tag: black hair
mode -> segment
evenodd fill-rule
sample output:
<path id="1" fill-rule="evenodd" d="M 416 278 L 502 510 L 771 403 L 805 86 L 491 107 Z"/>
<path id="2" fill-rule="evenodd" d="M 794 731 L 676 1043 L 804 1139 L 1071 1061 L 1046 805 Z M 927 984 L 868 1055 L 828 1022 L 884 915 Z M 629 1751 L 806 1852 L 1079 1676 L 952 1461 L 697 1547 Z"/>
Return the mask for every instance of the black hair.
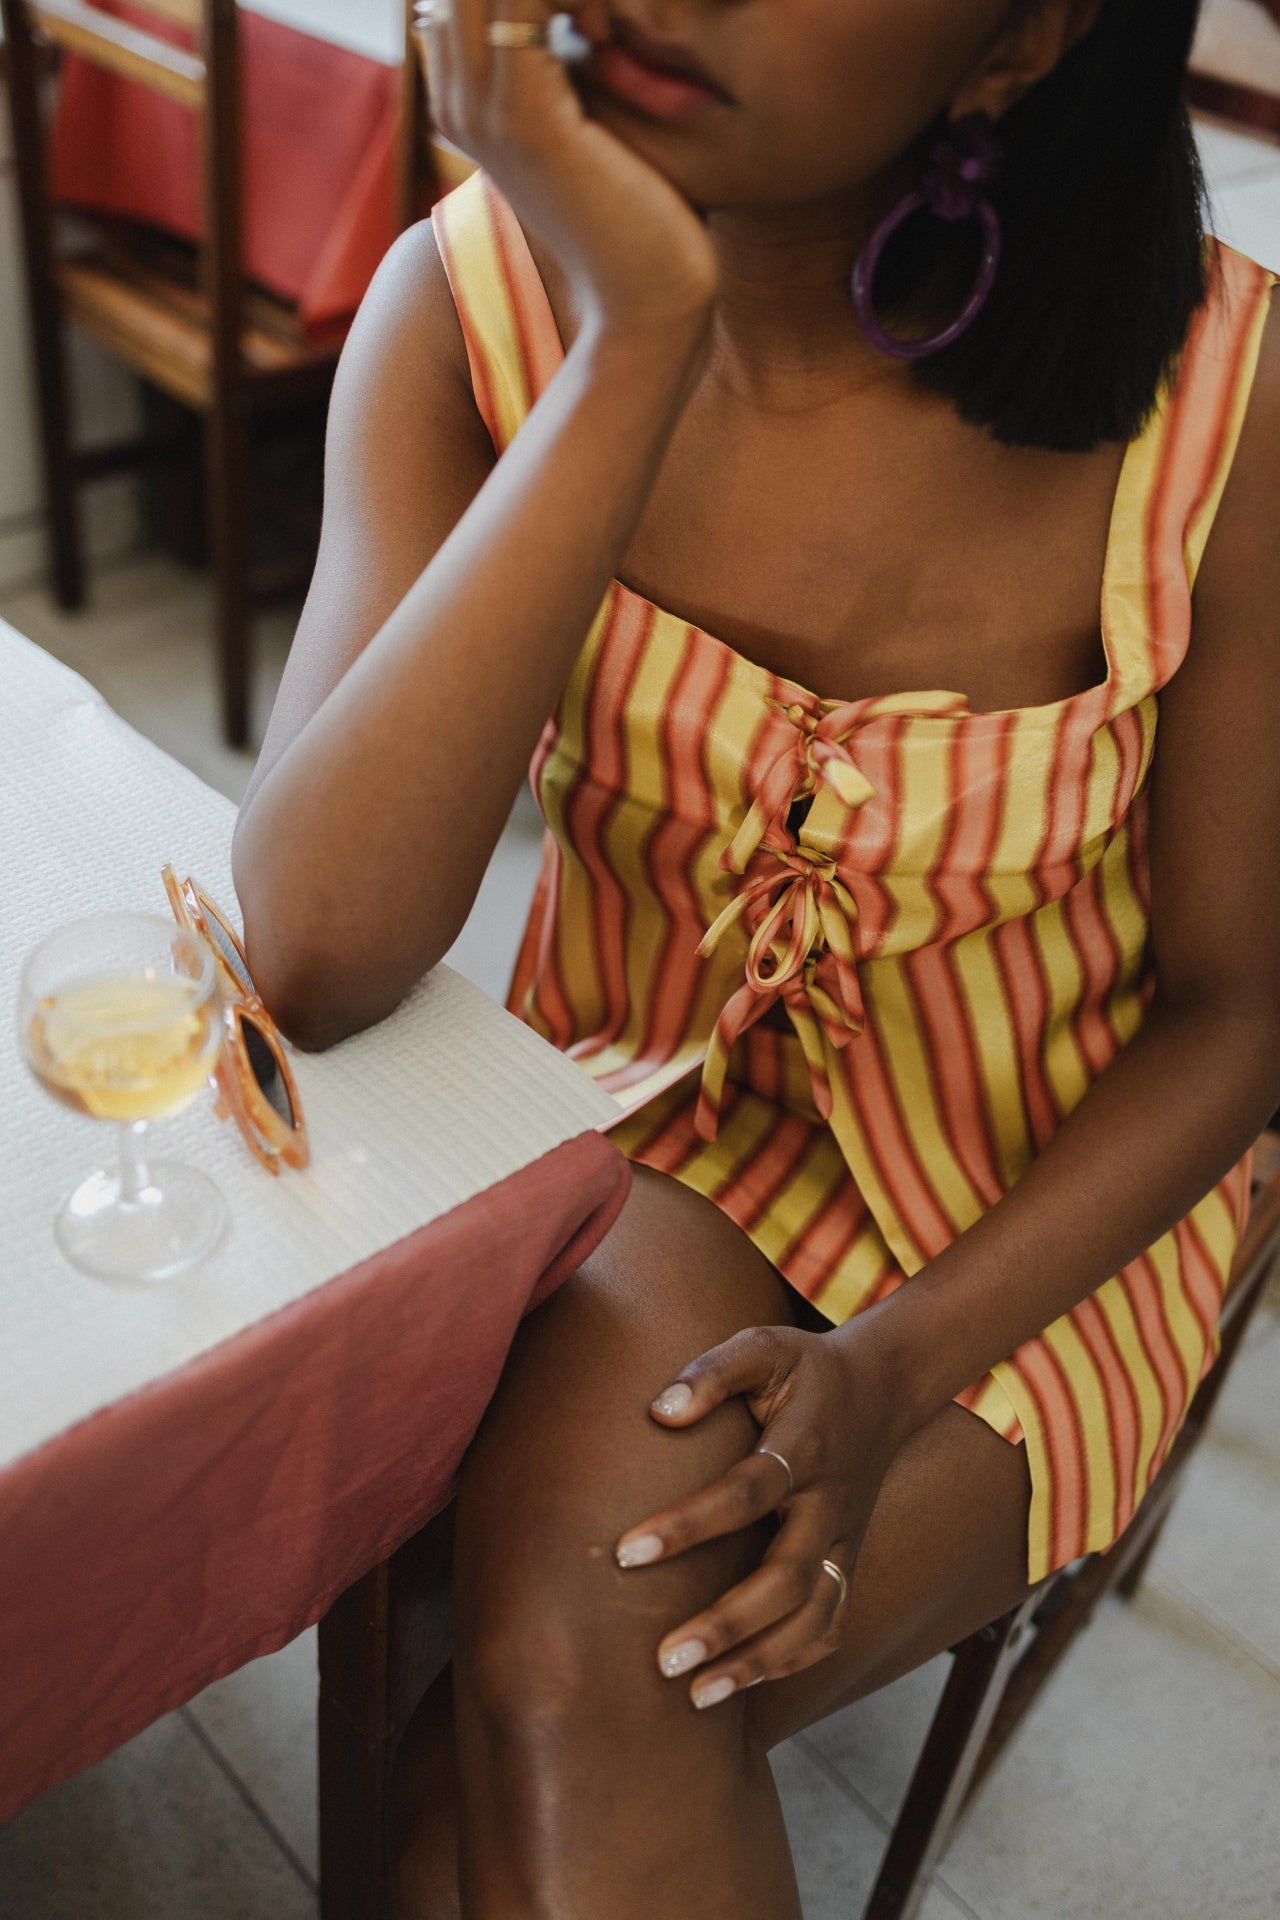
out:
<path id="1" fill-rule="evenodd" d="M 952 398 L 961 416 L 1006 444 L 1090 452 L 1100 441 L 1131 441 L 1145 426 L 1209 289 L 1205 180 L 1183 94 L 1201 0 L 1104 0 L 1095 25 L 996 124 L 1003 151 L 998 174 L 986 189 L 1003 227 L 1001 261 L 994 288 L 976 320 L 953 344 L 911 364 L 920 386 Z M 885 250 L 875 284 L 876 312 L 891 333 L 903 312 L 955 313 L 961 307 L 978 268 L 979 220 L 945 221 L 924 209 L 904 222 Z M 945 128 L 945 115 L 928 131 L 927 145 Z"/>

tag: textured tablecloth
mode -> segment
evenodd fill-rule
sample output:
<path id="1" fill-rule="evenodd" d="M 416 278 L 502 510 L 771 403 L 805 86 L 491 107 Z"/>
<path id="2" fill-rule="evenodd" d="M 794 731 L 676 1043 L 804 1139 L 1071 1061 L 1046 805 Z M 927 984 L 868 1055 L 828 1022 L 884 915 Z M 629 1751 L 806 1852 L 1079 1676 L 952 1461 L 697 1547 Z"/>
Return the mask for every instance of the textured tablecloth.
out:
<path id="1" fill-rule="evenodd" d="M 22 961 L 39 937 L 68 918 L 113 907 L 168 912 L 158 870 L 167 857 L 237 916 L 228 863 L 233 807 L 115 716 L 85 681 L 0 624 L 0 1233 L 0 1820 L 45 1786 L 93 1760 L 233 1666 L 283 1644 L 447 1502 L 461 1456 L 492 1392 L 519 1319 L 598 1244 L 624 1203 L 630 1162 L 603 1136 L 617 1109 L 584 1072 L 444 965 L 435 969 L 388 1020 L 322 1055 L 292 1055 L 314 1152 L 307 1171 L 268 1175 L 205 1099 L 155 1130 L 159 1149 L 211 1172 L 231 1205 L 232 1231 L 214 1256 L 177 1280 L 138 1289 L 109 1288 L 78 1273 L 57 1253 L 51 1222 L 61 1196 L 113 1143 L 111 1130 L 58 1107 L 23 1069 L 11 1015 Z"/>

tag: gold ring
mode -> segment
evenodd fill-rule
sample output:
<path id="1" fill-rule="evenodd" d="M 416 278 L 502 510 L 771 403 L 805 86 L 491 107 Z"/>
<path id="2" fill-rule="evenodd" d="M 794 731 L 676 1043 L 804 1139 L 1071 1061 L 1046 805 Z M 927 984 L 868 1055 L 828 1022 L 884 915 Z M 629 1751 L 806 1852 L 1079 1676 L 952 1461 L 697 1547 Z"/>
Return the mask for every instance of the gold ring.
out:
<path id="1" fill-rule="evenodd" d="M 547 23 L 543 22 L 501 20 L 488 23 L 486 37 L 489 45 L 500 48 L 515 49 L 546 46 L 548 39 Z"/>
<path id="2" fill-rule="evenodd" d="M 831 1560 L 824 1559 L 822 1563 L 823 1569 L 833 1576 L 837 1582 L 840 1590 L 836 1610 L 838 1611 L 847 1596 L 848 1586 L 846 1577 L 842 1570 Z"/>

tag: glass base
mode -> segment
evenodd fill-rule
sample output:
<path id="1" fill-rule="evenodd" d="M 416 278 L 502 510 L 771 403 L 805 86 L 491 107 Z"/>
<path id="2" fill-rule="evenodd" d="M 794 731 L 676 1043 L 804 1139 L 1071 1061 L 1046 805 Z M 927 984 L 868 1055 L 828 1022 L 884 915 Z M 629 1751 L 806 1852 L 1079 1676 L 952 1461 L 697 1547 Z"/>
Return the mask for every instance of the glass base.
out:
<path id="1" fill-rule="evenodd" d="M 122 1201 L 120 1174 L 100 1168 L 88 1176 L 68 1197 L 55 1219 L 55 1238 L 64 1255 L 79 1270 L 93 1277 L 123 1284 L 166 1280 L 197 1264 L 216 1248 L 227 1226 L 228 1210 L 219 1189 L 204 1175 L 179 1163 L 148 1162 L 147 1181 L 135 1200 Z"/>

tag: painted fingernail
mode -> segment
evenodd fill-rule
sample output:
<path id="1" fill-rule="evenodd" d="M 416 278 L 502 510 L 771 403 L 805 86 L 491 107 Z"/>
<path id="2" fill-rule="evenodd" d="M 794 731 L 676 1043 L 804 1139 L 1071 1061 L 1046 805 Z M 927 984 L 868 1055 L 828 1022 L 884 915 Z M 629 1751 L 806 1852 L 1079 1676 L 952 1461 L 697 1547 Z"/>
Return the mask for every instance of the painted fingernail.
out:
<path id="1" fill-rule="evenodd" d="M 692 1696 L 694 1704 L 697 1708 L 705 1708 L 711 1706 L 728 1697 L 736 1688 L 736 1683 L 730 1676 L 721 1676 L 694 1690 Z"/>
<path id="2" fill-rule="evenodd" d="M 708 1648 L 700 1639 L 692 1638 L 675 1645 L 660 1656 L 660 1665 L 664 1674 L 670 1677 L 680 1674 L 695 1666 L 707 1657 Z"/>
<path id="3" fill-rule="evenodd" d="M 691 1387 L 686 1383 L 678 1383 L 665 1389 L 652 1403 L 653 1410 L 667 1416 L 677 1415 L 683 1412 L 691 1402 L 693 1396 Z"/>
<path id="4" fill-rule="evenodd" d="M 621 1543 L 616 1549 L 616 1558 L 619 1565 L 625 1567 L 644 1564 L 658 1558 L 663 1550 L 663 1543 L 660 1537 L 654 1534 L 646 1534 Z"/>

